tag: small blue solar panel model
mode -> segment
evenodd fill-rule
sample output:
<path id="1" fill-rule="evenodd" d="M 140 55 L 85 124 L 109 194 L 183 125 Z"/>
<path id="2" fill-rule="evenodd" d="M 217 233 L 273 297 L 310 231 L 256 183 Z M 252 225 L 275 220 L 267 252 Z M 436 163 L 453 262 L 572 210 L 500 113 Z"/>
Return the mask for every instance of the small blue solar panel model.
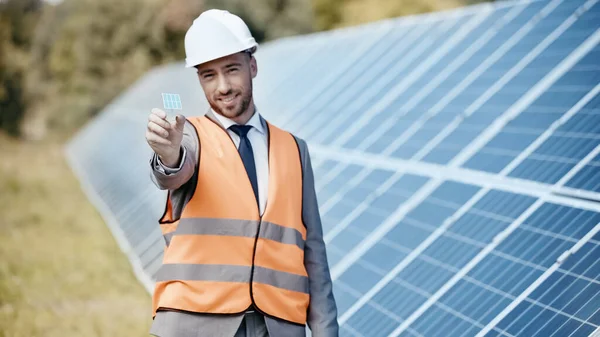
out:
<path id="1" fill-rule="evenodd" d="M 166 93 L 162 93 L 163 105 L 165 109 L 176 110 L 180 110 L 182 109 L 182 105 L 181 101 L 180 96 L 179 94 Z"/>

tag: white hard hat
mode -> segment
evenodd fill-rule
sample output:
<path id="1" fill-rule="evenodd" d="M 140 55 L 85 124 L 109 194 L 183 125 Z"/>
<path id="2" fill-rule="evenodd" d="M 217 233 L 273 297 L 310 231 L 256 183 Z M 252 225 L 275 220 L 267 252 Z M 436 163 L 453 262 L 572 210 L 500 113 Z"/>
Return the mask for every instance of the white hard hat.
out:
<path id="1" fill-rule="evenodd" d="M 204 12 L 196 19 L 186 33 L 184 42 L 186 55 L 186 67 L 189 68 L 219 58 L 247 50 L 255 50 L 258 45 L 252 36 L 247 26 L 241 18 L 224 10 L 211 9 Z"/>

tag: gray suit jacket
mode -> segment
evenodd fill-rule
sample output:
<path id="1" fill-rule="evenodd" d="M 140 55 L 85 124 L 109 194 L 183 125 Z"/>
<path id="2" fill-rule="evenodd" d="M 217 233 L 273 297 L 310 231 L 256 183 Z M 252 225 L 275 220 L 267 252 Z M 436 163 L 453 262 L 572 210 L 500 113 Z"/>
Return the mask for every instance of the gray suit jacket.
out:
<path id="1" fill-rule="evenodd" d="M 307 231 L 307 236 L 305 246 L 305 267 L 308 273 L 310 294 L 311 299 L 307 315 L 307 323 L 313 337 L 337 337 L 339 333 L 337 318 L 337 309 L 332 290 L 332 286 L 322 228 L 315 190 L 313 172 L 307 145 L 305 141 L 294 136 L 299 146 L 303 172 L 303 190 L 302 215 Z M 168 174 L 159 169 L 156 153 L 150 160 L 152 171 L 152 179 L 158 188 L 170 191 L 174 217 L 178 219 L 184 207 L 190 199 L 196 184 L 196 171 L 200 146 L 195 128 L 190 122 L 186 121 L 182 143 L 185 153 L 181 167 L 177 172 Z M 206 332 L 197 336 L 216 337 L 232 337 L 240 324 L 243 315 L 216 317 L 212 315 L 194 315 Z M 296 337 L 305 336 L 305 327 L 289 323 L 269 317 L 265 317 L 265 322 L 271 337 Z M 205 115 L 222 126 L 210 110 Z M 266 122 L 261 118 L 262 123 L 266 126 Z"/>

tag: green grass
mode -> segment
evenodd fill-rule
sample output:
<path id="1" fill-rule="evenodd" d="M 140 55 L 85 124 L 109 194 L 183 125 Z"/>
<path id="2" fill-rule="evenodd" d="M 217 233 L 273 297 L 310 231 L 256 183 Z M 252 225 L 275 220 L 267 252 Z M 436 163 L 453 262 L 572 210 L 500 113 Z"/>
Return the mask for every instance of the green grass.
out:
<path id="1" fill-rule="evenodd" d="M 25 144 L 0 135 L 0 337 L 70 336 L 85 337 L 92 336 L 147 336 L 151 322 L 151 309 L 150 296 L 134 276 L 129 264 L 100 216 L 87 200 L 65 161 L 61 144 L 55 141 L 45 144 Z"/>

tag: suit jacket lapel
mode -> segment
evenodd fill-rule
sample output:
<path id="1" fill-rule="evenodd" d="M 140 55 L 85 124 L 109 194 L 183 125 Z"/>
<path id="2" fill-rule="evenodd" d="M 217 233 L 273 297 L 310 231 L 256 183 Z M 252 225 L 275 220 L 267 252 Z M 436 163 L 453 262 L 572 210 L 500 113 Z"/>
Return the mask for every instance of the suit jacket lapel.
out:
<path id="1" fill-rule="evenodd" d="M 224 126 L 214 115 L 213 110 L 209 108 L 207 112 L 206 111 L 205 116 L 218 125 L 223 129 L 226 130 Z"/>
<path id="2" fill-rule="evenodd" d="M 266 137 L 267 141 L 267 145 L 269 146 L 269 131 L 270 131 L 266 120 L 264 119 L 262 115 L 260 115 L 260 120 L 262 125 L 265 132 Z"/>

